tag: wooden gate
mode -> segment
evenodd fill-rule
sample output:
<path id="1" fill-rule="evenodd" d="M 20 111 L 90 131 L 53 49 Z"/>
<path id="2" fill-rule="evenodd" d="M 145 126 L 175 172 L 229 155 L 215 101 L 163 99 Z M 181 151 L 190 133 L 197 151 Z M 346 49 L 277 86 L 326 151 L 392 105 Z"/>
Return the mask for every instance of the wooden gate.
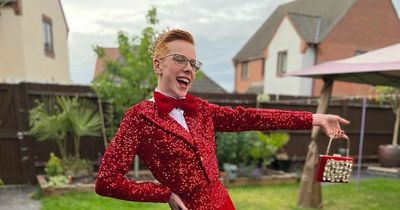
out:
<path id="1" fill-rule="evenodd" d="M 23 120 L 26 113 L 23 101 L 24 101 L 24 96 L 20 94 L 20 90 L 21 86 L 13 85 L 1 85 L 0 88 L 0 178 L 7 184 L 31 183 L 35 181 L 32 180 L 34 169 L 32 159 L 30 154 L 29 145 L 32 140 L 29 136 L 25 136 L 26 132 Z"/>

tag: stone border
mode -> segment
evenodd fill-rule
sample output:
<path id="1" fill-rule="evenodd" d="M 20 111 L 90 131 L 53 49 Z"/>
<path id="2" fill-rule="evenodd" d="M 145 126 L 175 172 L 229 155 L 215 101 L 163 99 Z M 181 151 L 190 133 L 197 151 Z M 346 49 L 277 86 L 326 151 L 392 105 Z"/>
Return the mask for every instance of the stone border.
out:
<path id="1" fill-rule="evenodd" d="M 48 186 L 47 180 L 46 179 L 47 175 L 38 175 L 36 176 L 44 197 L 48 196 L 63 195 L 67 193 L 74 192 L 94 192 L 94 183 L 88 184 L 72 184 L 64 186 L 56 187 Z"/>
<path id="2" fill-rule="evenodd" d="M 400 178 L 400 167 L 396 168 L 391 168 L 376 166 L 368 166 L 367 171 L 369 174 L 382 176 L 396 178 Z"/>
<path id="3" fill-rule="evenodd" d="M 225 181 L 223 182 L 226 188 L 227 187 L 234 187 L 248 185 L 266 185 L 279 184 L 288 183 L 286 184 L 292 183 L 296 183 L 298 182 L 298 178 L 296 174 L 292 173 L 284 173 L 286 174 L 276 175 L 262 176 L 259 178 L 252 178 L 240 177 L 234 180 Z"/>

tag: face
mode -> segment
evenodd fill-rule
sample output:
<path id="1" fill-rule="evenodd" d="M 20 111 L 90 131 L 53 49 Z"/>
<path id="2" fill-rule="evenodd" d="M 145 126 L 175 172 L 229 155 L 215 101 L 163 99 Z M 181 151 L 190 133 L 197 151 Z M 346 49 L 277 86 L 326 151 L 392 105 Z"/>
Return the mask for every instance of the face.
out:
<path id="1" fill-rule="evenodd" d="M 187 93 L 192 85 L 195 78 L 195 72 L 191 65 L 188 63 L 183 67 L 179 66 L 175 60 L 174 62 L 174 56 L 171 54 L 177 54 L 185 56 L 188 60 L 196 59 L 196 54 L 194 45 L 189 42 L 181 40 L 176 40 L 171 42 L 167 43 L 167 45 L 169 52 L 160 58 L 156 58 L 153 62 L 154 70 L 157 75 L 158 83 L 158 87 L 162 92 L 175 97 L 180 98 L 184 97 Z"/>

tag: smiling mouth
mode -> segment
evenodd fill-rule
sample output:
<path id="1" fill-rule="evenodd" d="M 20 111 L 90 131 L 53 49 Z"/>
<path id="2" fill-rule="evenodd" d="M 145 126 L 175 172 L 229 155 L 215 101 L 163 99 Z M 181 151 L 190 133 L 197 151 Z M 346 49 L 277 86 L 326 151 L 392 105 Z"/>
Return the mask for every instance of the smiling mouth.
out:
<path id="1" fill-rule="evenodd" d="M 182 85 L 186 87 L 189 85 L 190 81 L 190 79 L 183 77 L 179 77 L 178 76 L 177 81 L 180 85 Z"/>

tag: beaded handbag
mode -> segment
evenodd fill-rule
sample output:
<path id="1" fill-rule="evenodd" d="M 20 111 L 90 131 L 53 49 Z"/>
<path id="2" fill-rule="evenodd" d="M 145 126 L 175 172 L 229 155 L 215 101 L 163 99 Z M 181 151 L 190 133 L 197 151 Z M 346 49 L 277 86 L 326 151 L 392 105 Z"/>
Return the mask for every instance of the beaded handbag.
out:
<path id="1" fill-rule="evenodd" d="M 353 162 L 353 158 L 349 157 L 350 145 L 348 138 L 347 140 L 347 146 L 346 157 L 342 157 L 341 155 L 337 154 L 332 155 L 328 155 L 333 137 L 331 137 L 325 155 L 320 155 L 315 176 L 316 181 L 321 182 L 344 183 L 348 183 L 351 175 Z"/>

